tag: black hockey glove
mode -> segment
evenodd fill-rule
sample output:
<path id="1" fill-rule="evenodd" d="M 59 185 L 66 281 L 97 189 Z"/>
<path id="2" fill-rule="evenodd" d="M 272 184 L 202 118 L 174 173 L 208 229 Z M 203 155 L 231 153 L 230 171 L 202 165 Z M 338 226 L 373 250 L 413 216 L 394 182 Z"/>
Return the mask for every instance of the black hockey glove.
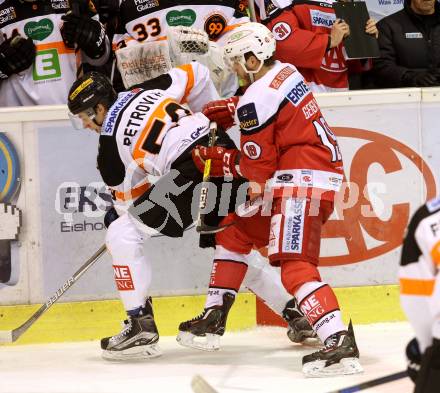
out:
<path id="1" fill-rule="evenodd" d="M 104 24 L 106 24 L 114 18 L 119 16 L 119 0 L 94 0 L 94 4 L 98 13 L 100 21 Z"/>
<path id="2" fill-rule="evenodd" d="M 404 74 L 403 79 L 406 86 L 413 87 L 425 87 L 440 86 L 440 82 L 437 80 L 437 76 L 429 70 L 425 70 L 421 71 L 410 71 Z"/>
<path id="3" fill-rule="evenodd" d="M 423 353 L 421 365 L 419 373 L 417 377 L 414 393 L 438 393 L 440 384 L 440 340 L 434 338 L 432 346 L 428 347 Z"/>
<path id="4" fill-rule="evenodd" d="M 419 372 L 422 360 L 422 355 L 420 351 L 418 342 L 416 338 L 413 338 L 407 345 L 406 349 L 407 365 L 407 369 L 408 375 L 415 384 Z"/>
<path id="5" fill-rule="evenodd" d="M 36 55 L 36 48 L 31 38 L 26 38 L 18 35 L 6 40 L 0 44 L 0 79 L 5 79 L 14 74 L 24 71 L 32 65 Z"/>
<path id="6" fill-rule="evenodd" d="M 112 222 L 119 218 L 119 216 L 114 207 L 113 207 L 107 211 L 104 217 L 104 224 L 106 228 L 108 228 Z"/>
<path id="7" fill-rule="evenodd" d="M 71 13 L 61 16 L 64 22 L 61 31 L 61 35 L 66 46 L 73 49 L 76 45 L 89 57 L 95 59 L 100 58 L 105 53 L 106 41 L 105 39 L 106 33 L 104 26 L 98 21 L 86 16 L 76 16 Z"/>

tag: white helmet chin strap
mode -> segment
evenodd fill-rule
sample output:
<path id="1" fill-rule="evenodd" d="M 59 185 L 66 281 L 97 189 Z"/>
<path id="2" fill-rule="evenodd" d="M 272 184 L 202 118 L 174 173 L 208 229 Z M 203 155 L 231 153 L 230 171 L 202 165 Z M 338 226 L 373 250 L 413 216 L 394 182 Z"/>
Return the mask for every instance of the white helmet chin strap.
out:
<path id="1" fill-rule="evenodd" d="M 260 63 L 257 69 L 252 71 L 253 70 L 248 70 L 246 66 L 244 56 L 243 57 L 244 62 L 242 61 L 239 62 L 239 63 L 242 68 L 248 75 L 251 81 L 251 83 L 253 83 L 255 82 L 255 78 L 254 74 L 258 73 L 261 69 L 264 63 L 264 61 L 257 59 L 261 62 Z"/>

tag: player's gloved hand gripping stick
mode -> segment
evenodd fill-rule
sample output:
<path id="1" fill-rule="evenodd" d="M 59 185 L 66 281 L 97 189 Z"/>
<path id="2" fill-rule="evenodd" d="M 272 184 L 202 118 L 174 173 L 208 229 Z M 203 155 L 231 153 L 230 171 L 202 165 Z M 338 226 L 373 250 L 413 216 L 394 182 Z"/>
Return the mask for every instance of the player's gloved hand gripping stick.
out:
<path id="1" fill-rule="evenodd" d="M 211 234 L 219 232 L 223 230 L 231 224 L 220 226 L 218 227 L 206 225 L 204 221 L 206 213 L 202 212 L 206 209 L 207 201 L 208 201 L 209 183 L 211 171 L 211 159 L 206 159 L 204 166 L 203 177 L 201 191 L 200 195 L 198 216 L 196 228 L 197 232 L 204 234 Z M 210 122 L 210 130 L 208 146 L 212 148 L 215 144 L 217 129 L 217 122 Z"/>

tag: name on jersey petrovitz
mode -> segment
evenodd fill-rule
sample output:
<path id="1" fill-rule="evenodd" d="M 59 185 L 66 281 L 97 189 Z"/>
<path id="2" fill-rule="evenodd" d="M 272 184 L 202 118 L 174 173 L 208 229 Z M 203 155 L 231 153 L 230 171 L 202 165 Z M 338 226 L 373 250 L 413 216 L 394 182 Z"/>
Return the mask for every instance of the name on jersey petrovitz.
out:
<path id="1" fill-rule="evenodd" d="M 131 146 L 133 137 L 135 137 L 139 130 L 147 114 L 151 109 L 158 101 L 164 97 L 164 93 L 157 91 L 151 91 L 147 95 L 138 97 L 133 103 L 129 105 L 128 110 L 129 114 L 128 118 L 125 123 L 120 129 L 124 128 L 123 135 L 123 145 L 127 146 Z"/>

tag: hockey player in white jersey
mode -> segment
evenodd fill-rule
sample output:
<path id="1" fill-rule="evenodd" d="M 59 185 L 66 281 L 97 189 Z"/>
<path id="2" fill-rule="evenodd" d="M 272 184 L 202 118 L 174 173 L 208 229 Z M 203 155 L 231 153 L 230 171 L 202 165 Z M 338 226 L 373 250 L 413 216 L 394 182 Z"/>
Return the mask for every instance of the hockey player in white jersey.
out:
<path id="1" fill-rule="evenodd" d="M 148 295 L 151 276 L 151 262 L 143 250 L 144 241 L 157 232 L 170 237 L 180 237 L 185 229 L 194 221 L 198 205 L 198 193 L 193 193 L 203 178 L 191 159 L 191 148 L 206 139 L 210 121 L 201 113 L 194 113 L 182 106 L 185 102 L 195 112 L 199 111 L 207 100 L 218 97 L 206 67 L 194 62 L 174 69 L 168 73 L 147 82 L 140 87 L 121 93 L 117 96 L 106 76 L 96 73 L 86 74 L 72 85 L 68 98 L 68 104 L 73 121 L 81 128 L 89 128 L 100 133 L 98 164 L 104 182 L 110 187 L 119 216 L 113 211 L 113 220 L 107 216 L 108 230 L 106 240 L 107 246 L 112 255 L 115 277 L 128 277 L 123 286 L 120 280 L 116 280 L 120 295 L 128 315 L 125 328 L 119 335 L 102 340 L 103 357 L 120 359 L 158 356 L 160 352 L 157 346 L 158 336 Z M 267 266 L 252 274 L 255 282 L 252 286 L 253 291 L 269 304 L 282 311 L 290 297 L 282 288 L 279 273 Z M 149 181 L 150 174 L 160 178 L 152 186 Z M 285 313 L 292 315 L 290 304 Z M 225 143 L 232 143 L 224 134 Z M 227 311 L 224 320 L 226 324 Z"/>
<path id="2" fill-rule="evenodd" d="M 209 0 L 187 1 L 155 0 L 124 0 L 120 5 L 120 17 L 118 33 L 113 36 L 113 48 L 116 54 L 119 69 L 126 87 L 141 82 L 143 78 L 150 78 L 168 70 L 171 65 L 176 66 L 196 60 L 206 65 L 210 70 L 212 78 L 216 87 L 222 96 L 228 96 L 234 94 L 238 86 L 236 79 L 231 73 L 227 73 L 222 58 L 221 46 L 229 32 L 238 26 L 249 21 L 246 11 L 247 0 Z"/>
<path id="3" fill-rule="evenodd" d="M 406 350 L 408 358 L 408 373 L 416 384 L 415 393 L 438 393 L 440 388 L 440 196 L 429 201 L 418 209 L 411 219 L 403 244 L 399 274 L 401 305 L 416 334 L 416 338 L 409 343 Z"/>
<path id="4" fill-rule="evenodd" d="M 86 4 L 80 17 L 70 12 L 68 0 L 2 0 L 0 4 L 0 107 L 9 106 L 64 104 L 70 86 L 75 81 L 78 69 L 83 62 L 96 66 L 102 66 L 109 57 L 111 47 L 104 28 L 97 19 L 91 2 L 82 1 Z M 79 0 L 74 0 L 70 2 L 78 4 Z"/>

